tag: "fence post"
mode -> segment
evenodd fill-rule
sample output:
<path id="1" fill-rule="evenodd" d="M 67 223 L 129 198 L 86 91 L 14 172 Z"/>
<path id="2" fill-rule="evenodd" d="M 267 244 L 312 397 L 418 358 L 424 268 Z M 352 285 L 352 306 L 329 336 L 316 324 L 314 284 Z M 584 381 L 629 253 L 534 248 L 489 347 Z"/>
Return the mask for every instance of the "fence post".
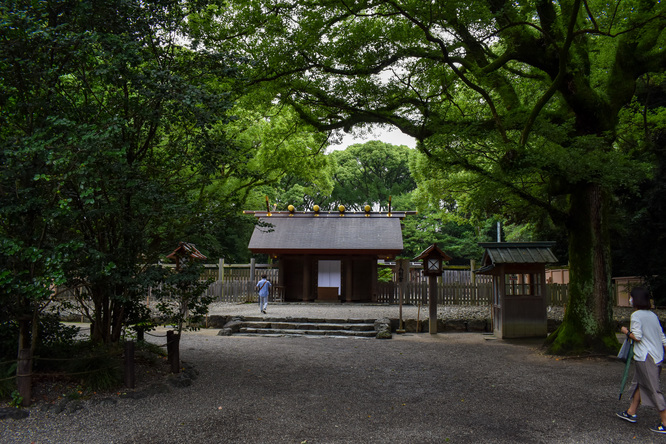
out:
<path id="1" fill-rule="evenodd" d="M 32 367 L 31 352 L 30 348 L 23 348 L 19 350 L 17 371 L 16 376 L 16 380 L 18 391 L 22 399 L 21 406 L 28 407 L 31 403 L 31 388 L 32 378 L 31 369 Z"/>
<path id="2" fill-rule="evenodd" d="M 430 275 L 428 278 L 429 292 L 429 334 L 437 334 L 437 318 L 438 280 L 437 276 Z"/>
<path id="3" fill-rule="evenodd" d="M 395 303 L 395 297 L 396 289 L 399 287 L 396 285 L 389 286 L 387 286 L 388 292 L 388 303 L 391 305 Z M 396 263 L 396 269 L 394 270 L 395 276 L 399 275 L 399 260 L 397 260 Z M 393 281 L 390 282 L 393 283 Z"/>
<path id="4" fill-rule="evenodd" d="M 125 341 L 124 366 L 124 383 L 127 388 L 135 388 L 135 362 L 134 358 L 135 354 L 135 345 L 134 341 Z"/>
<path id="5" fill-rule="evenodd" d="M 220 283 L 220 302 L 224 302 L 225 291 L 224 290 L 224 280 L 225 276 L 224 267 L 225 261 L 222 257 L 219 261 L 219 271 L 218 276 Z"/>
<path id="6" fill-rule="evenodd" d="M 167 346 L 168 360 L 170 364 L 172 374 L 173 373 L 180 373 L 179 350 L 179 343 L 180 335 L 170 329 L 167 333 Z"/>

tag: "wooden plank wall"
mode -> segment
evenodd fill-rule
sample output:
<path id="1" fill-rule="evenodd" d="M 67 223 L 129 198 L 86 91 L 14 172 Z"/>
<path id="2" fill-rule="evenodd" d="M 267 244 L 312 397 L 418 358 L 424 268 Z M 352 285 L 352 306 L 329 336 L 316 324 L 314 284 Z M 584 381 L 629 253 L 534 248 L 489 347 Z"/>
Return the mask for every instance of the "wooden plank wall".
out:
<path id="1" fill-rule="evenodd" d="M 262 274 L 267 274 L 272 286 L 269 301 L 284 301 L 283 289 L 280 285 L 278 269 L 272 265 L 264 264 L 254 264 L 254 280 L 251 280 L 251 264 L 224 264 L 224 280 L 219 280 L 220 272 L 218 264 L 207 264 L 202 279 L 211 279 L 215 281 L 209 286 L 208 295 L 214 296 L 216 302 L 240 303 L 257 301 L 255 286 Z M 489 305 L 492 297 L 492 277 L 487 275 L 477 275 L 473 277 L 469 269 L 458 269 L 454 270 L 444 270 L 442 277 L 438 279 L 438 305 Z M 428 278 L 423 276 L 420 269 L 412 268 L 409 275 L 411 279 L 406 285 L 403 303 L 415 305 L 428 303 Z M 568 299 L 568 284 L 546 284 L 546 305 L 565 306 Z M 397 282 L 380 282 L 377 287 L 378 303 L 399 304 L 399 288 Z M 66 289 L 57 289 L 62 292 L 60 296 L 65 298 L 74 296 Z M 387 265 L 379 265 L 381 269 Z"/>
<path id="2" fill-rule="evenodd" d="M 466 282 L 445 282 L 441 279 L 438 283 L 438 305 L 470 305 L 474 306 L 489 305 L 492 299 L 492 281 L 488 279 L 477 279 L 476 283 Z M 408 283 L 403 299 L 403 304 L 422 305 L 427 305 L 429 300 L 428 295 L 428 285 L 426 280 Z M 561 306 L 566 305 L 568 298 L 568 284 L 546 284 L 546 305 Z M 382 303 L 395 304 L 399 303 L 399 289 L 396 283 L 390 282 L 378 284 L 378 302 Z"/>

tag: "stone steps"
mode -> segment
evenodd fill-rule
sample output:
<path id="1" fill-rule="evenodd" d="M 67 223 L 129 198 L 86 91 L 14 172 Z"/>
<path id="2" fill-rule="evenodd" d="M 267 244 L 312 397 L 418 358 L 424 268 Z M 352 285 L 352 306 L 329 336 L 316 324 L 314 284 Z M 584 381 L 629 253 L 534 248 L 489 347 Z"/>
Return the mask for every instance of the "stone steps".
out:
<path id="1" fill-rule="evenodd" d="M 239 334 L 250 335 L 248 334 L 259 335 L 270 335 L 293 336 L 313 335 L 314 336 L 329 336 L 352 337 L 366 337 L 371 338 L 376 336 L 376 331 L 373 330 L 369 331 L 345 330 L 341 330 L 313 329 L 315 330 L 301 328 L 293 329 L 260 328 L 241 327 Z"/>
<path id="2" fill-rule="evenodd" d="M 264 336 L 326 336 L 371 338 L 377 335 L 374 324 L 375 320 L 361 319 L 308 319 L 249 317 L 243 317 L 230 322 L 223 330 L 227 330 L 226 334 Z"/>
<path id="3" fill-rule="evenodd" d="M 264 321 L 245 321 L 243 326 L 250 328 L 254 328 L 267 329 L 265 328 L 280 329 L 307 330 L 340 330 L 363 331 L 374 330 L 374 322 L 364 322 L 364 323 L 332 321 L 333 322 L 304 322 L 272 321 L 268 322 Z"/>

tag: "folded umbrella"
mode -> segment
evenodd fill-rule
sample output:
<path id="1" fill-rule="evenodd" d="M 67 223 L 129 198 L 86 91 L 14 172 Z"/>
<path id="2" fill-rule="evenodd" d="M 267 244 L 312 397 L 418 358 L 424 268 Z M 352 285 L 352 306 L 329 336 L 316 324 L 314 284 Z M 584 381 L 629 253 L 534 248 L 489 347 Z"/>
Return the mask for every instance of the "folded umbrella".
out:
<path id="1" fill-rule="evenodd" d="M 619 396 L 618 400 L 620 400 L 622 396 L 628 378 L 629 370 L 634 354 L 633 349 L 634 345 L 632 339 L 630 341 L 629 349 L 626 357 L 626 361 L 623 375 L 621 383 Z"/>

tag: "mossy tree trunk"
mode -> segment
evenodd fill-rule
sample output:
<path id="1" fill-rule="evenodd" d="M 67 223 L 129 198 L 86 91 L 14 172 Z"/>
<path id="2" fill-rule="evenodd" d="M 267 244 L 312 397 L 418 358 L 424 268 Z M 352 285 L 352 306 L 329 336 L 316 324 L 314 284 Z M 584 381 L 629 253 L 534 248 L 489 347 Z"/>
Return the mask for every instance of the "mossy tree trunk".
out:
<path id="1" fill-rule="evenodd" d="M 608 225 L 606 219 L 607 196 L 599 184 L 585 184 L 578 187 L 571 195 L 570 202 L 571 206 L 568 224 L 569 234 L 569 251 L 570 269 L 569 298 L 563 322 L 557 330 L 549 336 L 547 343 L 552 354 L 574 354 L 591 350 L 608 352 L 616 350 L 618 344 L 614 330 L 612 309 L 610 251 L 608 239 Z"/>

